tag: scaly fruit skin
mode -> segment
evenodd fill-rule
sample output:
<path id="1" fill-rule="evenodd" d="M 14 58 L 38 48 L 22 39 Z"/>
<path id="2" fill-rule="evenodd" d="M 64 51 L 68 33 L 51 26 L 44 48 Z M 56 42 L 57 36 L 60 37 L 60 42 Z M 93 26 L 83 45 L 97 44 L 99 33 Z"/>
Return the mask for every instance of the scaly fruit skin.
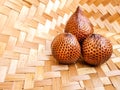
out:
<path id="1" fill-rule="evenodd" d="M 56 60 L 60 62 L 58 63 L 65 64 L 72 64 L 76 62 L 79 58 L 81 54 L 81 48 L 78 41 L 77 40 L 75 36 L 69 33 L 62 33 L 60 34 L 54 38 L 54 39 L 51 45 L 52 54 L 56 59 Z"/>
<path id="2" fill-rule="evenodd" d="M 109 40 L 102 36 L 98 34 L 92 34 L 92 35 L 84 40 L 81 47 L 82 47 L 82 54 L 85 62 L 86 62 L 91 65 L 99 65 L 103 63 L 109 59 L 111 57 L 112 53 L 112 45 Z"/>
<path id="3" fill-rule="evenodd" d="M 82 11 L 79 6 L 78 7 L 71 17 L 69 19 L 67 22 L 66 26 L 65 27 L 65 32 L 70 33 L 71 33 L 76 36 L 79 42 L 81 42 L 86 38 L 92 34 L 94 30 L 93 31 L 93 26 L 92 25 L 88 19 L 88 18 L 83 15 Z"/>

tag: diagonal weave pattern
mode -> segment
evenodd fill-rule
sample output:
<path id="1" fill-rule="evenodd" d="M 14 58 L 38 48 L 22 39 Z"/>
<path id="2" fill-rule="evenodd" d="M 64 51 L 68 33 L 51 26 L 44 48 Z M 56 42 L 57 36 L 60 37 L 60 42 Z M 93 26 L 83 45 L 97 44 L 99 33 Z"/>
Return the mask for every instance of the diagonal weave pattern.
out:
<path id="1" fill-rule="evenodd" d="M 119 5 L 120 0 L 0 0 L 0 90 L 77 90 L 120 90 L 120 3 Z M 100 66 L 96 67 L 91 67 L 80 62 L 79 62 L 74 65 L 59 65 L 56 61 L 51 54 L 50 46 L 53 39 L 59 33 L 63 32 L 66 22 L 71 15 L 75 10 L 78 5 L 83 9 L 85 14 L 90 20 L 94 27 L 96 33 L 101 34 L 110 39 L 113 45 L 113 52 L 112 56 L 110 60 Z"/>

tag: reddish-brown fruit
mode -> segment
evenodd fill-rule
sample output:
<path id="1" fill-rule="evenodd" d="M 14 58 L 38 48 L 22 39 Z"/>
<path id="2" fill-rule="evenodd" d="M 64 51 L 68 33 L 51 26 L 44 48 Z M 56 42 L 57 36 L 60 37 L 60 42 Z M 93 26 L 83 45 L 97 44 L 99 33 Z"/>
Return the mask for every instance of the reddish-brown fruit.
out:
<path id="1" fill-rule="evenodd" d="M 73 35 L 69 33 L 62 33 L 57 36 L 55 38 L 52 43 L 51 48 L 53 56 L 55 57 L 58 62 L 59 60 L 59 63 L 66 64 L 71 64 L 76 62 L 79 58 L 81 54 L 81 49 L 79 43 L 74 35 Z"/>
<path id="2" fill-rule="evenodd" d="M 84 40 L 81 47 L 82 47 L 82 54 L 85 62 L 86 62 L 91 65 L 99 65 L 103 63 L 109 59 L 111 57 L 112 53 L 112 45 L 109 40 L 102 36 L 98 34 L 92 34 L 92 35 Z"/>
<path id="3" fill-rule="evenodd" d="M 83 13 L 79 6 L 78 7 L 71 17 L 69 19 L 67 22 L 66 26 L 65 27 L 65 32 L 71 33 L 76 36 L 79 42 L 83 42 L 82 41 L 93 33 L 93 27 L 88 18 L 84 15 L 83 14 Z"/>

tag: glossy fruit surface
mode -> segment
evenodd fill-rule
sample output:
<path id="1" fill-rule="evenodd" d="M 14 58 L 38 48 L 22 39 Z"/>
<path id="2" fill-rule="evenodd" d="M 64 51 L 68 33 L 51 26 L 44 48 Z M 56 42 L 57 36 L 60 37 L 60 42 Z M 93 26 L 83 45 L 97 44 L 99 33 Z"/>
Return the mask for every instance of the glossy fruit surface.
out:
<path id="1" fill-rule="evenodd" d="M 81 47 L 82 47 L 82 54 L 85 61 L 86 62 L 91 65 L 99 65 L 103 63 L 109 59 L 111 57 L 112 53 L 112 45 L 109 40 L 102 36 L 98 34 L 92 34 L 92 35 L 84 40 Z"/>
<path id="2" fill-rule="evenodd" d="M 69 33 L 62 33 L 60 34 L 54 38 L 54 39 L 51 46 L 52 52 L 52 54 L 56 59 L 59 63 L 66 64 L 71 64 L 77 61 L 81 54 L 81 49 L 79 43 L 74 35 L 73 35 Z"/>
<path id="3" fill-rule="evenodd" d="M 79 6 L 78 7 L 71 17 L 69 19 L 67 22 L 66 26 L 65 27 L 65 32 L 70 33 L 71 33 L 76 36 L 79 42 L 83 42 L 82 41 L 93 33 L 93 27 L 88 18 L 84 15 L 83 14 L 83 13 Z"/>

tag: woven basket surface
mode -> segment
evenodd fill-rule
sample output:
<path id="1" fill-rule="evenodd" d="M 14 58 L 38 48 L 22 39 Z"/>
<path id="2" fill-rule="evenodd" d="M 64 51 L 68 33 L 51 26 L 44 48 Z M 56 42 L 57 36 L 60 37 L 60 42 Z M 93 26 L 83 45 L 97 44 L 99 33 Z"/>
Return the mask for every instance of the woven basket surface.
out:
<path id="1" fill-rule="evenodd" d="M 120 4 L 120 0 L 0 0 L 0 90 L 120 90 Z M 93 33 L 98 33 L 103 35 L 112 41 L 113 49 L 113 53 L 110 59 L 105 63 L 97 67 L 92 67 L 83 63 L 79 62 L 75 64 L 71 65 L 60 65 L 51 54 L 51 43 L 55 36 L 63 32 L 67 21 L 74 11 L 76 10 L 77 6 L 80 6 L 93 25 L 95 32 Z"/>

